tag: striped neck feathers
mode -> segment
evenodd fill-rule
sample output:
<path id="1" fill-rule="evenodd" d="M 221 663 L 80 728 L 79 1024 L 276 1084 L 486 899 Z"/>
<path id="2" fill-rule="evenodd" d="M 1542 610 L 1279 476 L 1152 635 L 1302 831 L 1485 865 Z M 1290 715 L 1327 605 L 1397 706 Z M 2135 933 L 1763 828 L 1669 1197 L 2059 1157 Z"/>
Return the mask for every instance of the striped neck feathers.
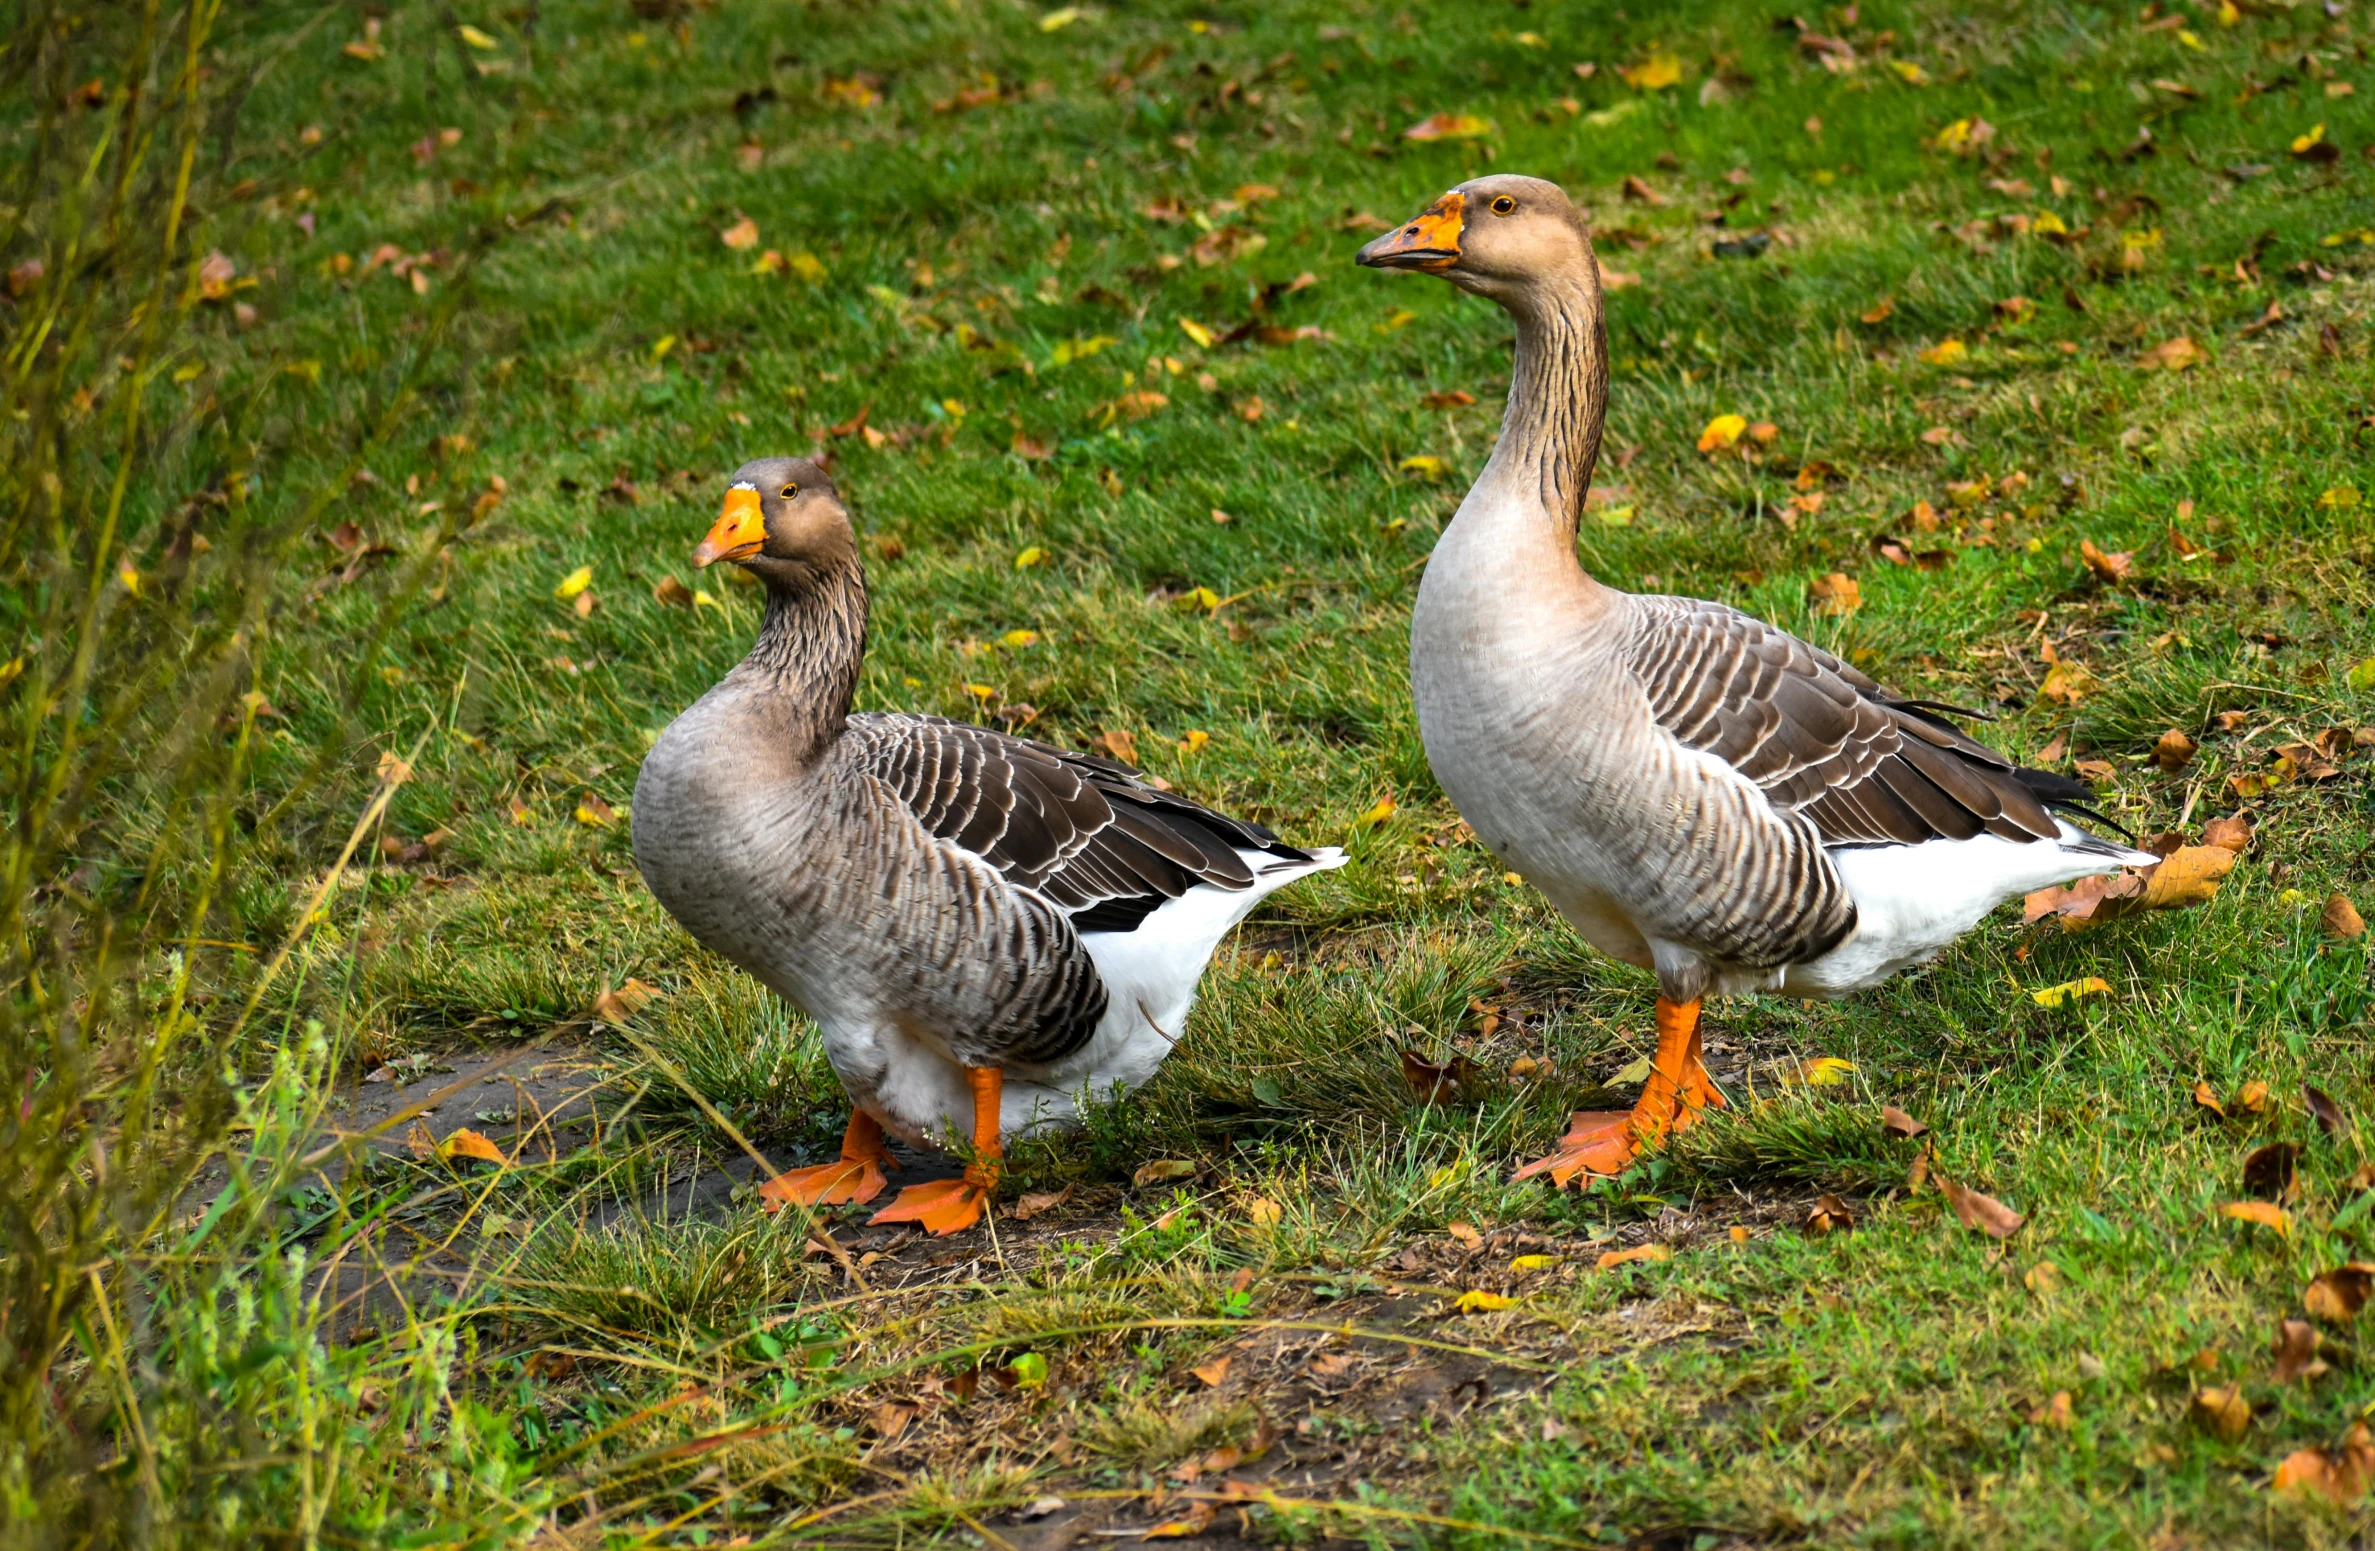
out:
<path id="1" fill-rule="evenodd" d="M 793 753 L 805 762 L 831 745 L 843 733 L 863 665 L 868 616 L 868 598 L 863 565 L 852 555 L 821 566 L 800 566 L 789 577 L 767 576 L 765 612 L 755 644 L 732 675 L 750 685 L 783 716 Z"/>
<path id="2" fill-rule="evenodd" d="M 1511 315 L 1517 328 L 1512 380 L 1499 442 L 1486 472 L 1514 497 L 1537 505 L 1564 548 L 1572 550 L 1602 436 L 1608 388 L 1605 329 L 1596 263 L 1587 247 L 1580 267 L 1544 276 L 1498 300 Z"/>

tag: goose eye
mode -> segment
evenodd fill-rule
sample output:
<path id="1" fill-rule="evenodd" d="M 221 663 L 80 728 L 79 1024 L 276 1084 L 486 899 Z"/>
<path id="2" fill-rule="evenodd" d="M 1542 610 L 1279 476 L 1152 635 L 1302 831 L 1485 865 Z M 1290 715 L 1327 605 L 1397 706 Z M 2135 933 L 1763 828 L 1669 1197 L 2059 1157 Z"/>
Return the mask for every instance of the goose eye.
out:
<path id="1" fill-rule="evenodd" d="M 781 488 L 779 494 L 782 499 L 790 500 L 796 497 L 798 488 L 796 485 L 788 484 Z"/>
<path id="2" fill-rule="evenodd" d="M 1516 202 L 1512 197 L 1504 195 L 1497 197 L 1491 201 L 1490 208 L 1493 213 L 1505 216 L 1513 212 L 1516 207 Z"/>

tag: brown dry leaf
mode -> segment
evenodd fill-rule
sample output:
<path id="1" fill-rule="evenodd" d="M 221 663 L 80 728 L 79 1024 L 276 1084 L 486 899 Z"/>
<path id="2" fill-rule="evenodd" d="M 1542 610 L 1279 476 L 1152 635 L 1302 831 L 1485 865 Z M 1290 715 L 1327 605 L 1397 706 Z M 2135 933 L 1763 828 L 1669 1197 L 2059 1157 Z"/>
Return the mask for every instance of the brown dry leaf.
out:
<path id="1" fill-rule="evenodd" d="M 652 589 L 653 598 L 662 604 L 690 609 L 695 605 L 693 591 L 683 582 L 672 574 L 661 578 Z"/>
<path id="2" fill-rule="evenodd" d="M 1062 1190 L 1048 1192 L 1032 1192 L 1023 1194 L 1016 1202 L 1013 1213 L 1015 1220 L 1023 1221 L 1052 1210 L 1062 1204 L 1072 1196 L 1075 1187 L 1067 1184 Z"/>
<path id="3" fill-rule="evenodd" d="M 1816 578 L 1809 586 L 1809 592 L 1814 604 L 1813 612 L 1819 615 L 1836 616 L 1853 612 L 1861 607 L 1860 587 L 1855 578 L 1835 572 Z"/>
<path id="4" fill-rule="evenodd" d="M 1186 1504 L 1181 1517 L 1165 1521 L 1144 1532 L 1140 1539 L 1175 1538 L 1197 1538 L 1212 1524 L 1218 1513 L 1217 1505 L 1200 1500 Z"/>
<path id="5" fill-rule="evenodd" d="M 2320 916 L 2320 927 L 2327 935 L 2342 940 L 2354 940 L 2366 932 L 2365 921 L 2347 896 L 2338 891 L 2329 895 Z"/>
<path id="6" fill-rule="evenodd" d="M 2081 557 L 2088 570 L 2104 582 L 2115 583 L 2124 581 L 2132 568 L 2134 558 L 2132 552 L 2105 553 L 2090 540 L 2082 539 L 2080 549 Z"/>
<path id="7" fill-rule="evenodd" d="M 1090 748 L 1125 765 L 1137 766 L 1138 754 L 1134 732 L 1124 729 L 1108 729 L 1089 741 Z"/>
<path id="8" fill-rule="evenodd" d="M 1881 1111 L 1882 1129 L 1884 1133 L 1910 1139 L 1922 1136 L 1928 1129 L 1926 1125 L 1914 1119 L 1903 1110 L 1893 1105 L 1883 1105 Z"/>
<path id="9" fill-rule="evenodd" d="M 2251 1428 L 2252 1411 L 2237 1387 L 2223 1386 L 2196 1391 L 2190 1406 L 2191 1419 L 2197 1427 L 2228 1443 L 2239 1442 Z"/>
<path id="10" fill-rule="evenodd" d="M 1976 1229 L 2000 1240 L 2010 1238 L 2025 1223 L 2025 1217 L 1994 1198 L 1960 1185 L 1941 1175 L 1938 1182 L 1959 1222 L 1967 1229 Z"/>
<path id="11" fill-rule="evenodd" d="M 1884 297 L 1860 315 L 1860 321 L 1868 325 L 1876 325 L 1885 321 L 1894 314 L 1893 297 Z"/>
<path id="12" fill-rule="evenodd" d="M 2138 355 L 2138 365 L 2147 369 L 2155 368 L 2179 371 L 2195 366 L 2207 359 L 2206 354 L 2189 337 L 2180 335 Z"/>
<path id="13" fill-rule="evenodd" d="M 2221 1215 L 2240 1221 L 2249 1222 L 2270 1228 L 2282 1236 L 2289 1236 L 2291 1218 L 2283 1208 L 2267 1201 L 2242 1201 L 2222 1204 L 2219 1209 Z"/>
<path id="14" fill-rule="evenodd" d="M 1208 1363 L 1190 1369 L 1191 1374 L 1209 1388 L 1218 1388 L 1226 1381 L 1233 1361 L 1232 1356 L 1224 1355 Z"/>
<path id="15" fill-rule="evenodd" d="M 1823 1236 L 1836 1232 L 1852 1231 L 1857 1223 L 1851 1208 L 1835 1194 L 1825 1192 L 1818 1196 L 1816 1203 L 1805 1221 L 1805 1231 L 1814 1236 Z"/>
<path id="16" fill-rule="evenodd" d="M 1918 1194 L 1930 1178 L 1932 1160 L 1930 1152 L 1926 1149 L 1917 1155 L 1908 1171 L 1906 1187 L 1909 1194 Z"/>
<path id="17" fill-rule="evenodd" d="M 869 1422 L 880 1439 L 885 1442 L 893 1441 L 902 1434 L 917 1414 L 916 1407 L 892 1401 L 886 1401 L 872 1408 L 868 1415 Z"/>
<path id="18" fill-rule="evenodd" d="M 2175 727 L 2162 733 L 2154 745 L 2153 756 L 2155 762 L 2164 772 L 2175 773 L 2191 762 L 2198 748 L 2197 741 Z"/>
<path id="19" fill-rule="evenodd" d="M 659 989 L 630 976 L 616 991 L 606 987 L 597 997 L 591 1010 L 596 1019 L 614 1026 L 622 1026 L 652 1000 L 664 994 Z"/>
<path id="20" fill-rule="evenodd" d="M 1477 402 L 1474 395 L 1462 390 L 1428 392 L 1422 399 L 1422 403 L 1426 408 L 1441 409 L 1470 406 Z"/>
<path id="21" fill-rule="evenodd" d="M 2302 1149 L 2297 1143 L 2274 1142 L 2253 1150 L 2243 1161 L 2242 1186 L 2247 1194 L 2262 1200 L 2281 1202 L 2297 1198 L 2297 1162 Z"/>
<path id="22" fill-rule="evenodd" d="M 1315 1358 L 1310 1365 L 1311 1373 L 1322 1379 L 1341 1379 L 1352 1370 L 1355 1364 L 1351 1355 L 1332 1353 Z"/>
<path id="23" fill-rule="evenodd" d="M 1278 1203 L 1268 1198 L 1257 1196 L 1247 1202 L 1248 1219 L 1257 1227 L 1276 1227 L 1282 1220 L 1283 1212 Z"/>
<path id="24" fill-rule="evenodd" d="M 2314 1377 L 2325 1370 L 2326 1365 L 2316 1360 L 2321 1338 L 2314 1326 L 2306 1321 L 2287 1319 L 2280 1321 L 2272 1349 L 2275 1355 L 2274 1379 L 2280 1386 L 2301 1377 Z"/>
<path id="25" fill-rule="evenodd" d="M 2253 836 L 2253 819 L 2247 814 L 2237 814 L 2208 821 L 2203 830 L 2203 846 L 2223 849 L 2238 855 L 2248 848 Z"/>
<path id="26" fill-rule="evenodd" d="M 2214 1089 L 2204 1080 L 2198 1080 L 2194 1087 L 2192 1097 L 2196 1105 L 2212 1112 L 2222 1119 L 2228 1115 L 2225 1106 L 2219 1099 Z"/>
<path id="27" fill-rule="evenodd" d="M 1445 1102 L 1474 1075 L 1474 1065 L 1467 1057 L 1456 1054 L 1445 1064 L 1433 1063 L 1406 1049 L 1400 1053 L 1403 1076 L 1421 1103 L 1432 1106 Z"/>
<path id="28" fill-rule="evenodd" d="M 2362 1421 L 2354 1424 L 2341 1446 L 2333 1450 L 2303 1449 L 2291 1454 L 2277 1466 L 2271 1485 L 2278 1492 L 2313 1491 L 2344 1507 L 2360 1501 L 2375 1478 L 2375 1436 Z"/>
<path id="29" fill-rule="evenodd" d="M 417 1160 L 425 1161 L 437 1155 L 439 1144 L 424 1122 L 416 1118 L 410 1124 L 406 1133 L 406 1144 L 411 1156 Z"/>
<path id="30" fill-rule="evenodd" d="M 2071 660 L 2053 662 L 2039 688 L 2039 698 L 2059 704 L 2073 705 L 2097 687 L 2098 680 L 2082 665 Z"/>
<path id="31" fill-rule="evenodd" d="M 1445 1224 L 1445 1231 L 1466 1250 L 1472 1252 L 1481 1250 L 1483 1243 L 1482 1235 L 1469 1223 L 1455 1220 Z"/>
<path id="32" fill-rule="evenodd" d="M 1143 1189 L 1149 1186 L 1191 1177 L 1196 1171 L 1195 1164 L 1185 1160 L 1166 1159 L 1151 1161 L 1139 1167 L 1132 1176 L 1133 1187 Z"/>
<path id="33" fill-rule="evenodd" d="M 2042 1296 L 2050 1294 L 2058 1289 L 2060 1278 L 2058 1266 L 2052 1261 L 2041 1261 L 2026 1272 L 2023 1277 L 2023 1283 L 2032 1293 Z"/>
<path id="34" fill-rule="evenodd" d="M 1628 1250 L 1604 1252 L 1596 1262 L 1597 1269 L 1604 1270 L 1631 1263 L 1659 1263 L 1672 1261 L 1672 1250 L 1664 1244 L 1652 1242 L 1643 1244 Z"/>
<path id="35" fill-rule="evenodd" d="M 2304 1081 L 2301 1088 L 2306 1106 L 2324 1134 L 2331 1136 L 2339 1133 L 2347 1125 L 2347 1117 L 2336 1101 L 2322 1090 Z"/>
<path id="36" fill-rule="evenodd" d="M 1623 180 L 1622 193 L 1624 198 L 1649 204 L 1653 206 L 1662 206 L 1670 203 L 1669 199 L 1660 193 L 1639 176 L 1629 175 Z"/>
<path id="37" fill-rule="evenodd" d="M 2349 1262 L 2321 1274 L 2312 1280 L 2304 1293 L 2303 1306 L 2312 1317 L 2334 1323 L 2348 1323 L 2355 1319 L 2375 1291 L 2375 1263 Z"/>
<path id="38" fill-rule="evenodd" d="M 2066 1390 L 2057 1391 L 2045 1402 L 2030 1411 L 2027 1419 L 2031 1424 L 2066 1430 L 2073 1425 L 2072 1393 Z"/>
<path id="39" fill-rule="evenodd" d="M 2149 872 L 2143 893 L 2135 908 L 2144 910 L 2180 908 L 2206 902 L 2216 895 L 2218 884 L 2233 868 L 2237 854 L 2220 846 L 2181 847 Z"/>
<path id="40" fill-rule="evenodd" d="M 2239 1091 L 2234 1102 L 2234 1108 L 2243 1113 L 2257 1115 L 2265 1112 L 2269 1096 L 2269 1090 L 2266 1083 L 2258 1080 L 2246 1081 Z"/>
<path id="41" fill-rule="evenodd" d="M 459 1157 L 470 1158 L 505 1166 L 509 1160 L 498 1146 L 482 1134 L 470 1128 L 461 1128 L 453 1132 L 437 1145 L 436 1152 L 439 1157 L 449 1160 Z"/>
<path id="42" fill-rule="evenodd" d="M 2115 780 L 2117 775 L 2116 767 L 2107 760 L 2077 760 L 2073 767 L 2074 773 L 2092 785 L 2103 785 Z"/>

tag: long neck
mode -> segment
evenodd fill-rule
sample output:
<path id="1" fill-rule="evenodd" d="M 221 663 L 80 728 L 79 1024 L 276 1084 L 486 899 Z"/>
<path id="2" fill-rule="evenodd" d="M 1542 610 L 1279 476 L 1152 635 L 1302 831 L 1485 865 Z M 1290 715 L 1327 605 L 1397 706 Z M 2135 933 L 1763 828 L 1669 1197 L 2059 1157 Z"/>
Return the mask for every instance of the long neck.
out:
<path id="1" fill-rule="evenodd" d="M 836 741 L 844 729 L 863 663 L 868 605 L 863 566 L 854 558 L 811 574 L 800 587 L 769 582 L 764 616 L 756 642 L 733 674 L 752 686 L 781 719 L 791 754 L 805 763 Z"/>
<path id="2" fill-rule="evenodd" d="M 1570 556 L 1601 439 L 1607 394 L 1606 344 L 1600 292 L 1588 249 L 1580 269 L 1546 278 L 1504 301 L 1517 327 L 1513 378 L 1499 442 L 1482 480 L 1493 480 L 1507 498 L 1539 508 L 1559 546 Z"/>

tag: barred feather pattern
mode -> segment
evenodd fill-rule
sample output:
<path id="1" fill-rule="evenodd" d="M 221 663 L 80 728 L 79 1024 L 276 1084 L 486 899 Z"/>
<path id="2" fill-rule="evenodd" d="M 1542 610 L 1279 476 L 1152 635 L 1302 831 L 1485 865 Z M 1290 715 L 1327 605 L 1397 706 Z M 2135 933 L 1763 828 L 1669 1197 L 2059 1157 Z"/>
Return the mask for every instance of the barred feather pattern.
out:
<path id="1" fill-rule="evenodd" d="M 1256 881 L 1236 846 L 1309 861 L 1266 831 L 1148 786 L 1125 767 L 942 717 L 847 713 L 865 636 L 864 576 L 854 562 L 802 589 L 774 593 L 753 652 L 661 736 L 640 773 L 633 815 L 636 861 L 657 898 L 703 944 L 744 967 L 817 1019 L 890 1020 L 967 1065 L 1041 1069 L 1085 1047 L 1107 1010 L 1108 993 L 1082 940 L 1083 932 L 1131 930 L 1158 906 L 1201 884 L 1244 890 Z"/>

